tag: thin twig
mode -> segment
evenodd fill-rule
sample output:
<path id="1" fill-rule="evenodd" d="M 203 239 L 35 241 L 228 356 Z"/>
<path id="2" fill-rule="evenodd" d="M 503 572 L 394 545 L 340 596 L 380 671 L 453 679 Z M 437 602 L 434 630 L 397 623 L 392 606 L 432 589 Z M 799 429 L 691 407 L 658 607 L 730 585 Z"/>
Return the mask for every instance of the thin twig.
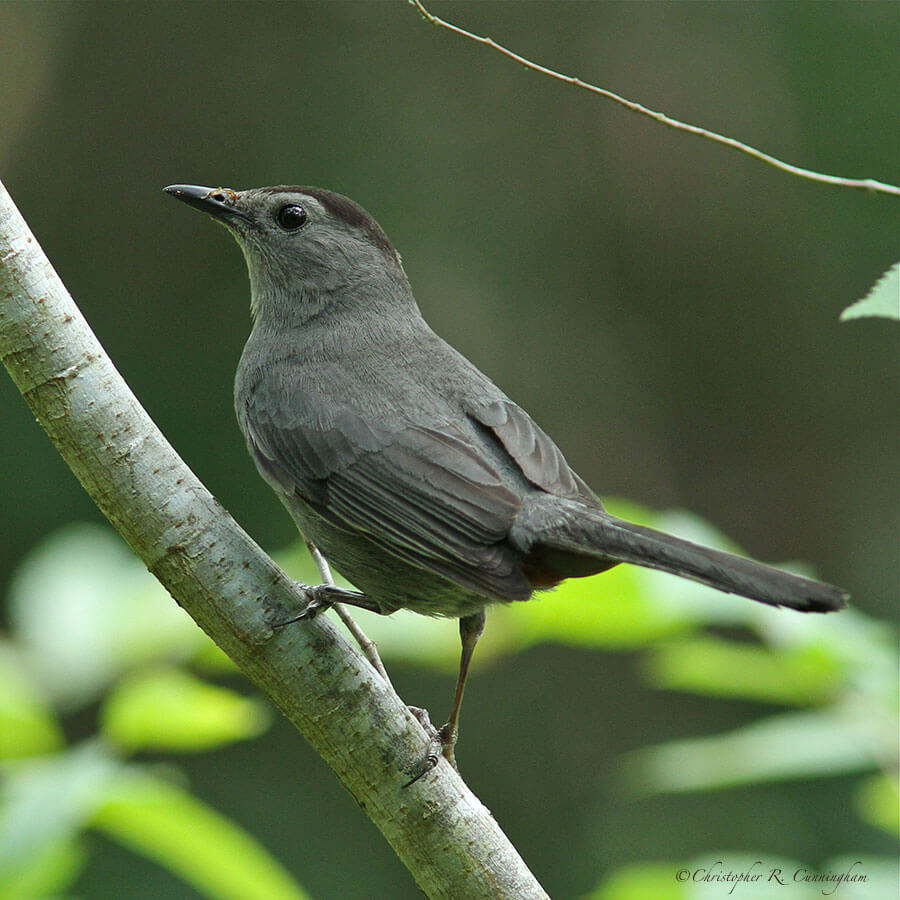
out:
<path id="1" fill-rule="evenodd" d="M 385 667 L 379 656 L 376 643 L 367 636 L 342 603 L 334 603 L 333 608 L 358 645 L 368 661 L 391 688 L 394 688 Z M 334 586 L 335 582 L 327 560 L 314 544 L 307 542 L 307 547 L 319 571 L 323 583 Z"/>
<path id="2" fill-rule="evenodd" d="M 818 182 L 900 196 L 900 187 L 870 179 L 852 179 L 824 174 L 789 164 L 744 143 L 697 126 L 677 120 L 576 77 L 564 74 L 529 60 L 499 44 L 491 38 L 477 35 L 439 17 L 428 11 L 420 0 L 408 0 L 431 23 L 488 46 L 528 68 L 583 89 L 601 95 L 622 105 L 632 111 L 649 117 L 670 127 L 697 135 L 740 151 L 788 173 Z"/>

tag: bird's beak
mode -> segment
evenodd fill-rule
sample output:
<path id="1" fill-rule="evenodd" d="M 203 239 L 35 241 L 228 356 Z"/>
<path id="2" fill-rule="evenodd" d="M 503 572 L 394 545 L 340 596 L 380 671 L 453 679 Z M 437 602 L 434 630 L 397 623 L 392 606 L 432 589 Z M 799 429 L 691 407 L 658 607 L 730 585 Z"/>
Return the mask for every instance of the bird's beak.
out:
<path id="1" fill-rule="evenodd" d="M 235 191 L 225 188 L 214 188 L 191 185 L 171 185 L 164 188 L 164 192 L 210 215 L 216 219 L 226 224 L 237 219 L 247 220 L 247 214 L 233 206 L 238 197 Z"/>

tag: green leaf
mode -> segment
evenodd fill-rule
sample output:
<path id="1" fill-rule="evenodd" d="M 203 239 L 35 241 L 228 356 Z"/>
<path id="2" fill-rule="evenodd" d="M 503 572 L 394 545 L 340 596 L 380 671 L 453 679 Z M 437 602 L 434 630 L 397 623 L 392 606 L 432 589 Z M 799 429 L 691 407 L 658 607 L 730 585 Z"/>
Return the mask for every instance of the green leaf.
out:
<path id="1" fill-rule="evenodd" d="M 0 642 L 0 759 L 34 756 L 58 749 L 63 745 L 62 731 L 54 714 L 23 665 L 13 646 L 5 642 Z"/>
<path id="2" fill-rule="evenodd" d="M 860 815 L 866 822 L 884 830 L 893 836 L 900 837 L 900 780 L 895 776 L 877 775 L 863 781 L 857 790 L 855 797 L 855 805 Z"/>
<path id="3" fill-rule="evenodd" d="M 107 785 L 122 765 L 99 745 L 91 742 L 50 758 L 42 758 L 4 765 L 4 786 L 0 806 L 0 884 L 23 876 L 23 872 L 39 865 L 63 843 L 69 842 L 77 835 L 104 795 Z"/>
<path id="4" fill-rule="evenodd" d="M 647 900 L 652 897 L 656 900 L 688 900 L 690 886 L 680 882 L 677 877 L 678 871 L 684 867 L 674 863 L 664 863 L 654 862 L 636 864 L 625 866 L 611 873 L 600 886 L 582 899 L 585 900 Z"/>
<path id="5" fill-rule="evenodd" d="M 259 701 L 247 698 L 231 690 L 202 681 L 183 671 L 175 669 L 156 669 L 133 674 L 125 679 L 110 693 L 101 710 L 101 730 L 112 742 L 130 750 L 149 748 L 157 750 L 198 751 L 257 736 L 268 726 L 270 719 L 269 708 Z"/>
<path id="6" fill-rule="evenodd" d="M 884 317 L 892 319 L 900 319 L 900 261 L 884 273 L 864 298 L 849 306 L 841 313 L 840 321 L 846 321 L 863 317 Z"/>
<path id="7" fill-rule="evenodd" d="M 886 742 L 895 741 L 895 732 L 885 733 L 885 722 L 876 710 L 863 710 L 852 699 L 842 706 L 821 711 L 784 714 L 756 722 L 726 734 L 705 738 L 680 740 L 634 752 L 626 759 L 629 781 L 638 793 L 678 792 L 715 789 L 755 782 L 834 775 L 867 770 L 878 766 Z"/>
<path id="8" fill-rule="evenodd" d="M 161 659 L 186 659 L 210 641 L 147 571 L 141 562 L 110 528 L 75 523 L 58 530 L 29 553 L 18 566 L 11 583 L 9 597 L 11 631 L 36 679 L 57 705 L 77 706 L 96 698 L 109 683 L 133 666 Z"/>
<path id="9" fill-rule="evenodd" d="M 59 896 L 73 883 L 87 863 L 87 853 L 81 841 L 64 839 L 47 845 L 0 877 L 0 900 L 27 900 Z"/>
<path id="10" fill-rule="evenodd" d="M 169 783 L 137 771 L 131 771 L 118 778 L 92 820 L 92 825 L 129 849 L 151 859 L 192 885 L 205 896 L 219 900 L 304 900 L 308 897 L 286 870 L 250 835 L 237 825 L 189 794 Z"/>
<path id="11" fill-rule="evenodd" d="M 655 648 L 646 663 L 650 680 L 659 687 L 715 696 L 734 697 L 800 706 L 822 703 L 833 696 L 843 683 L 844 669 L 823 648 L 814 646 L 777 649 L 754 644 L 739 644 L 712 637 L 695 637 L 671 642 Z"/>
<path id="12" fill-rule="evenodd" d="M 641 646 L 691 627 L 692 615 L 667 602 L 664 593 L 658 602 L 648 587 L 649 581 L 641 570 L 628 566 L 620 566 L 608 572 L 586 578 L 568 580 L 552 592 L 537 596 L 530 602 L 498 611 L 498 617 L 510 618 L 507 627 L 515 630 L 517 647 L 525 647 L 543 641 L 554 641 L 577 646 L 608 647 L 622 649 Z"/>

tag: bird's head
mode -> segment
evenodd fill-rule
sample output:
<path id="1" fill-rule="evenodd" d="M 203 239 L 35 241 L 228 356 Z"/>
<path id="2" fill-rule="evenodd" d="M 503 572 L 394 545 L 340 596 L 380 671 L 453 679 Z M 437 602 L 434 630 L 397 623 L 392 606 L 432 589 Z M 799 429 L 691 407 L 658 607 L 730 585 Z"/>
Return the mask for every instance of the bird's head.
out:
<path id="1" fill-rule="evenodd" d="M 361 302 L 409 293 L 398 254 L 376 220 L 355 202 L 339 194 L 315 187 L 275 186 L 239 191 L 190 185 L 170 185 L 164 191 L 213 217 L 231 232 L 244 253 L 250 276 L 252 310 L 256 318 L 274 315 L 281 321 L 296 320 L 298 311 L 305 316 L 334 303 Z"/>

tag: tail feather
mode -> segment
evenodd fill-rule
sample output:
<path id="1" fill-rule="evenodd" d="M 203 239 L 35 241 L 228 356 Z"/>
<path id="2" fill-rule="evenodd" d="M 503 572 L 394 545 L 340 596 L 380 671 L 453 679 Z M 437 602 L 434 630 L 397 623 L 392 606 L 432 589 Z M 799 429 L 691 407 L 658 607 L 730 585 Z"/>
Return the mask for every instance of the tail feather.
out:
<path id="1" fill-rule="evenodd" d="M 849 595 L 837 587 L 783 571 L 736 555 L 702 546 L 647 527 L 634 524 L 573 501 L 561 501 L 557 500 L 552 510 L 530 510 L 525 521 L 520 520 L 515 530 L 527 539 L 531 549 L 562 551 L 564 556 L 589 557 L 598 560 L 597 572 L 617 562 L 630 563 L 667 572 L 703 583 L 724 592 L 737 594 L 773 606 L 784 606 L 805 612 L 828 612 L 844 608 Z"/>

